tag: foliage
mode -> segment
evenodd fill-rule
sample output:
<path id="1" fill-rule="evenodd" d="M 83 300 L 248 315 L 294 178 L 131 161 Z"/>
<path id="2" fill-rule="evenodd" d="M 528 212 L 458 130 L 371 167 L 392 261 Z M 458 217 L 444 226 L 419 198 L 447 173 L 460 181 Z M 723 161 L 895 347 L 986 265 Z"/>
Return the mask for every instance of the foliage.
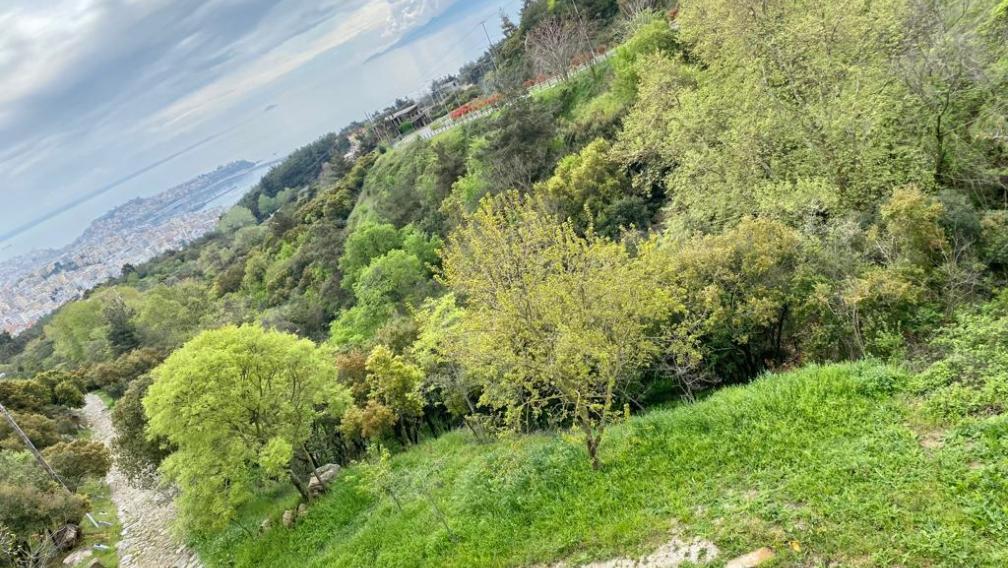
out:
<path id="1" fill-rule="evenodd" d="M 231 233 L 245 227 L 252 225 L 256 223 L 256 219 L 252 212 L 246 207 L 238 205 L 228 210 L 221 218 L 218 223 L 217 230 L 223 233 Z"/>
<path id="2" fill-rule="evenodd" d="M 20 428 L 38 449 L 42 449 L 57 443 L 60 439 L 60 433 L 57 421 L 44 415 L 25 412 L 12 412 L 13 417 Z M 0 449 L 15 450 L 24 450 L 24 442 L 10 427 L 6 420 L 1 420 L 0 425 Z"/>
<path id="3" fill-rule="evenodd" d="M 614 419 L 614 406 L 638 372 L 659 350 L 649 327 L 653 320 L 676 310 L 675 302 L 649 278 L 653 270 L 646 265 L 651 247 L 644 243 L 634 259 L 623 246 L 592 235 L 578 237 L 570 225 L 538 212 L 535 202 L 509 194 L 495 201 L 487 200 L 471 220 L 451 237 L 445 252 L 444 282 L 466 302 L 465 326 L 467 346 L 460 355 L 463 365 L 498 382 L 487 383 L 483 399 L 493 406 L 506 407 L 510 425 L 527 428 L 548 409 L 550 420 L 572 420 L 582 430 L 593 467 L 599 467 L 597 448 L 608 423 Z"/>
<path id="4" fill-rule="evenodd" d="M 260 221 L 268 215 L 258 210 L 259 198 L 261 194 L 271 198 L 288 188 L 299 188 L 313 182 L 323 170 L 324 165 L 335 157 L 340 158 L 336 153 L 337 138 L 336 134 L 328 134 L 309 144 L 296 150 L 285 160 L 270 170 L 260 181 L 257 187 L 241 199 L 240 205 L 252 211 Z"/>
<path id="5" fill-rule="evenodd" d="M 792 321 L 809 292 L 799 268 L 802 264 L 802 242 L 798 233 L 775 221 L 759 219 L 746 219 L 730 231 L 670 245 L 670 262 L 663 268 L 672 288 L 680 291 L 688 313 L 683 320 L 674 321 L 689 331 L 689 337 L 697 342 L 697 351 L 689 350 L 673 358 L 679 368 L 702 364 L 709 375 L 730 381 L 747 379 L 759 374 L 767 364 L 782 363 L 789 357 L 785 352 L 797 337 L 793 334 L 802 329 L 801 322 Z"/>
<path id="6" fill-rule="evenodd" d="M 423 373 L 419 368 L 391 352 L 385 345 L 379 345 L 373 349 L 366 362 L 367 380 L 371 388 L 370 397 L 391 411 L 402 425 L 405 440 L 416 442 L 415 423 L 421 418 L 425 404 L 422 392 Z"/>
<path id="7" fill-rule="evenodd" d="M 84 405 L 84 395 L 76 384 L 70 381 L 64 381 L 57 384 L 53 390 L 53 403 L 68 408 L 82 408 Z"/>
<path id="8" fill-rule="evenodd" d="M 46 336 L 51 339 L 57 356 L 78 364 L 94 361 L 103 356 L 108 349 L 108 343 L 105 330 L 106 325 L 100 300 L 95 297 L 69 304 L 57 312 L 45 329 Z"/>
<path id="9" fill-rule="evenodd" d="M 67 523 L 79 523 L 88 509 L 88 503 L 85 498 L 75 495 L 71 495 L 60 489 L 51 488 L 43 489 L 31 486 L 17 486 L 0 483 L 0 524 L 7 526 L 16 535 L 26 539 L 31 536 Z"/>
<path id="10" fill-rule="evenodd" d="M 43 410 L 50 402 L 51 392 L 42 382 L 35 380 L 20 380 L 10 379 L 4 380 L 0 379 L 0 402 L 9 409 L 17 411 L 31 411 L 35 412 Z"/>
<path id="11" fill-rule="evenodd" d="M 45 449 L 43 453 L 46 459 L 64 482 L 75 491 L 86 478 L 101 478 L 105 476 L 111 465 L 111 458 L 107 449 L 103 443 L 95 441 L 81 440 L 76 440 L 69 442 L 61 442 Z"/>
<path id="12" fill-rule="evenodd" d="M 620 230 L 630 225 L 646 228 L 650 223 L 650 215 L 646 204 L 647 195 L 639 195 L 632 191 L 629 180 L 617 163 L 609 158 L 610 145 L 604 139 L 597 139 L 585 147 L 578 153 L 563 158 L 557 165 L 553 176 L 537 186 L 536 191 L 547 199 L 551 207 L 561 219 L 570 219 L 578 231 L 582 233 L 592 226 L 601 234 L 613 237 L 618 236 Z M 620 203 L 627 203 L 630 198 L 636 198 L 640 211 L 634 211 L 627 215 L 620 208 Z"/>
<path id="13" fill-rule="evenodd" d="M 313 422 L 326 414 L 338 418 L 349 402 L 349 393 L 335 382 L 335 371 L 312 342 L 287 334 L 267 331 L 257 326 L 248 325 L 240 327 L 230 326 L 200 334 L 153 371 L 154 380 L 143 400 L 150 436 L 162 436 L 177 448 L 161 465 L 161 470 L 181 487 L 179 506 L 182 521 L 189 530 L 219 529 L 232 518 L 236 507 L 249 499 L 258 482 L 286 471 L 295 483 L 299 483 L 289 465 L 296 449 L 300 450 L 308 438 Z"/>
<path id="14" fill-rule="evenodd" d="M 158 365 L 165 359 L 165 354 L 160 350 L 149 348 L 141 348 L 126 354 L 113 361 L 96 365 L 90 369 L 90 388 L 101 388 L 115 398 L 121 396 L 131 384 L 135 380 L 145 374 Z"/>
<path id="15" fill-rule="evenodd" d="M 1004 412 L 1008 391 L 1008 355 L 1003 348 L 1008 338 L 1008 293 L 1003 292 L 995 300 L 979 308 L 965 311 L 959 315 L 956 324 L 943 330 L 932 343 L 939 356 L 918 378 L 916 385 L 918 390 L 928 394 L 928 408 L 935 416 L 945 420 L 958 420 L 972 415 L 982 421 L 997 421 Z"/>
<path id="16" fill-rule="evenodd" d="M 612 66 L 615 76 L 612 87 L 613 94 L 624 100 L 631 101 L 635 98 L 642 75 L 647 75 L 650 70 L 646 63 L 650 59 L 646 57 L 658 53 L 671 55 L 678 50 L 679 46 L 676 34 L 666 19 L 656 17 L 651 21 L 639 27 L 631 38 L 617 48 L 613 57 Z"/>
<path id="17" fill-rule="evenodd" d="M 67 522 L 78 522 L 87 510 L 88 502 L 78 495 L 69 495 L 49 479 L 27 451 L 16 452 L 0 450 L 0 527 L 7 527 L 15 541 L 27 541 L 31 536 Z"/>
<path id="18" fill-rule="evenodd" d="M 113 355 L 118 356 L 135 349 L 140 346 L 140 342 L 135 325 L 132 320 L 136 312 L 119 296 L 112 296 L 104 306 L 103 314 L 108 324 L 107 339 Z"/>
<path id="19" fill-rule="evenodd" d="M 133 483 L 145 484 L 153 481 L 155 470 L 174 448 L 167 440 L 160 436 L 148 437 L 146 430 L 148 421 L 142 403 L 144 397 L 153 381 L 151 376 L 146 374 L 132 380 L 122 397 L 118 400 L 112 410 L 112 422 L 116 433 L 112 444 L 117 468 Z"/>

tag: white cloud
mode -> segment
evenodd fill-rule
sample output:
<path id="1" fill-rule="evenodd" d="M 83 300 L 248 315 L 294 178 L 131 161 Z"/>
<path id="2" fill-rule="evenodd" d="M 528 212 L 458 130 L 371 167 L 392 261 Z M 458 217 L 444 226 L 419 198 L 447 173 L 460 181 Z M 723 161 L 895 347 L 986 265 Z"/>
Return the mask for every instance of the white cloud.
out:
<path id="1" fill-rule="evenodd" d="M 173 103 L 154 116 L 149 123 L 150 133 L 181 128 L 183 123 L 193 123 L 207 117 L 240 100 L 249 92 L 272 82 L 298 68 L 316 57 L 351 41 L 362 34 L 379 30 L 393 17 L 390 4 L 369 3 L 340 18 L 340 22 L 321 36 L 306 42 L 293 38 L 278 45 L 273 49 L 229 74 Z"/>

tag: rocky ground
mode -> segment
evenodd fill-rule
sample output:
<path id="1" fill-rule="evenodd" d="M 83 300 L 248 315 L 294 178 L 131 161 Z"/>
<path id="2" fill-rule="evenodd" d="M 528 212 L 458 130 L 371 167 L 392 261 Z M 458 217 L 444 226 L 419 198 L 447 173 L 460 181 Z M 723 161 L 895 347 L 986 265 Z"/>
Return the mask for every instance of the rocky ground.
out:
<path id="1" fill-rule="evenodd" d="M 113 467 L 106 479 L 122 525 L 122 533 L 118 548 L 121 568 L 190 568 L 202 566 L 195 553 L 175 540 L 170 533 L 170 525 L 175 516 L 175 510 L 169 494 L 157 489 L 144 489 L 132 487 L 118 469 Z M 86 396 L 86 404 L 82 412 L 93 433 L 94 437 L 109 446 L 114 435 L 110 415 L 103 401 L 93 393 Z"/>

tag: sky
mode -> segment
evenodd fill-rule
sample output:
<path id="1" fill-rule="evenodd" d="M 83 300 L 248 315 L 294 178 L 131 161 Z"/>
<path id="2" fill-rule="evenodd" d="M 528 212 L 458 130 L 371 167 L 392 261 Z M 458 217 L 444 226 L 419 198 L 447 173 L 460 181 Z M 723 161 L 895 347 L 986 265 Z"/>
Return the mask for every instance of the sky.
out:
<path id="1" fill-rule="evenodd" d="M 453 72 L 487 48 L 487 40 L 478 22 L 485 20 L 493 40 L 500 36 L 499 12 L 517 15 L 521 0 L 3 0 L 0 4 L 0 188 L 0 260 L 38 248 L 60 247 L 72 241 L 94 218 L 134 197 L 152 195 L 232 160 L 273 160 L 404 95 L 417 94 L 434 78 Z"/>

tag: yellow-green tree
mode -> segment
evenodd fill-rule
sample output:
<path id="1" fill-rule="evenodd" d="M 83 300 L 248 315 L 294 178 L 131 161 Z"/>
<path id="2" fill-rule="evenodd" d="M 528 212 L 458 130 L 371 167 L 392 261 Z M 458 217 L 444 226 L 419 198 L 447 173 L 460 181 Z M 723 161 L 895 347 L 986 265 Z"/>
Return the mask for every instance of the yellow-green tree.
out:
<path id="1" fill-rule="evenodd" d="M 336 369 L 311 341 L 252 325 L 230 326 L 202 333 L 173 354 L 153 372 L 154 380 L 143 401 L 148 420 L 148 436 L 161 436 L 178 448 L 161 464 L 161 470 L 182 489 L 178 503 L 184 524 L 191 529 L 213 529 L 229 522 L 237 506 L 248 499 L 259 482 L 286 474 L 304 496 L 308 495 L 292 465 L 295 453 L 309 461 L 313 458 L 305 445 L 314 422 L 324 415 L 339 417 L 351 401 L 347 389 L 336 382 Z"/>
<path id="2" fill-rule="evenodd" d="M 473 217 L 450 238 L 444 254 L 444 282 L 465 303 L 463 365 L 479 376 L 487 377 L 483 399 L 489 405 L 503 408 L 512 426 L 520 427 L 549 408 L 551 419 L 569 419 L 583 434 L 592 467 L 600 467 L 598 449 L 618 399 L 658 351 L 660 345 L 652 333 L 652 323 L 675 308 L 668 290 L 655 287 L 648 264 L 652 259 L 651 243 L 641 243 L 634 257 L 623 245 L 593 235 L 579 236 L 570 225 L 542 212 L 534 201 L 508 193 L 494 200 L 485 200 Z"/>

